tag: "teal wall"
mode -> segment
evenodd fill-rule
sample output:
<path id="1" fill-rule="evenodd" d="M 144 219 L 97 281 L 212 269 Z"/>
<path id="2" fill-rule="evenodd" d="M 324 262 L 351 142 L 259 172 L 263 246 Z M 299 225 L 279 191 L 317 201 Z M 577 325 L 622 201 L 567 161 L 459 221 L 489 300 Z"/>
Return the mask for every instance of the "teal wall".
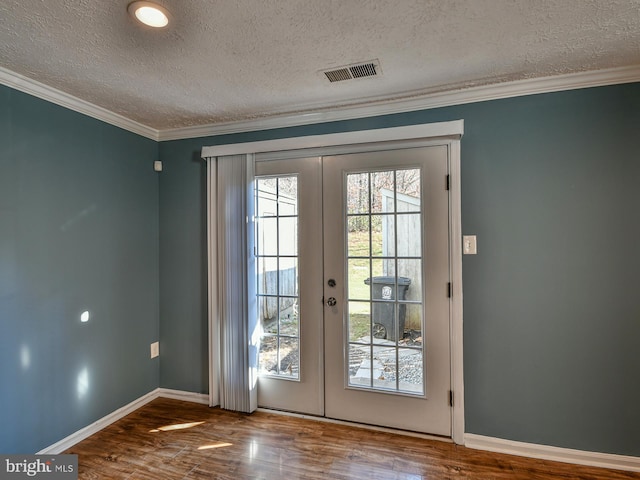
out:
<path id="1" fill-rule="evenodd" d="M 160 223 L 160 262 L 161 266 L 160 285 L 160 333 L 161 351 L 160 387 L 208 394 L 208 377 L 207 264 L 206 221 L 206 164 L 189 148 L 172 155 L 173 160 L 163 163 L 163 171 L 160 177 L 160 210 L 164 218 Z"/>
<path id="2" fill-rule="evenodd" d="M 640 333 L 640 257 L 634 249 L 640 234 L 640 83 L 532 96 L 379 117 L 249 133 L 160 143 L 160 156 L 165 166 L 160 181 L 160 329 L 163 348 L 160 382 L 163 387 L 207 392 L 205 202 L 206 183 L 199 149 L 209 145 L 463 119 L 466 131 L 462 141 L 462 233 L 478 235 L 478 255 L 463 258 L 466 432 L 554 446 L 640 456 L 640 349 L 636 348 Z"/>
<path id="3" fill-rule="evenodd" d="M 158 152 L 158 143 L 6 87 L 0 87 L 0 453 L 35 453 L 158 387 L 159 361 L 149 359 L 149 344 L 158 339 L 159 248 L 158 235 L 158 178 L 151 165 Z M 91 321 L 82 324 L 78 318 L 83 310 L 91 311 Z"/>
<path id="4" fill-rule="evenodd" d="M 465 119 L 465 134 L 462 140 L 462 232 L 478 235 L 479 255 L 463 257 L 465 342 L 466 432 L 556 446 L 640 456 L 640 349 L 639 255 L 635 253 L 635 239 L 640 238 L 640 135 L 640 83 L 524 97 L 380 117 L 214 137 L 158 143 L 5 87 L 0 90 L 0 453 L 35 453 L 157 387 L 207 393 L 206 246 L 205 170 L 199 151 L 206 145 Z M 161 338 L 161 359 L 149 359 L 149 343 Z M 165 169 L 159 176 L 151 167 L 159 153 Z M 78 316 L 86 309 L 93 313 L 90 323 L 80 324 Z"/>

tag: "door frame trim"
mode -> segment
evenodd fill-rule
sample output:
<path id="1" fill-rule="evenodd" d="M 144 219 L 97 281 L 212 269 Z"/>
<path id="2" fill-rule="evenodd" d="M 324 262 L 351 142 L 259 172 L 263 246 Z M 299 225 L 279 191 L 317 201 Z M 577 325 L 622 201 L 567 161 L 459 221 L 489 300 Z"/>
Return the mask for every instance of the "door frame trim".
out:
<path id="1" fill-rule="evenodd" d="M 449 241 L 450 255 L 450 276 L 452 280 L 452 295 L 450 304 L 451 346 L 451 386 L 453 393 L 452 418 L 452 439 L 457 444 L 464 445 L 465 424 L 464 409 L 463 342 L 463 297 L 462 274 L 462 249 L 461 200 L 461 190 L 460 141 L 450 142 L 450 162 L 449 166 L 450 182 L 449 198 L 450 206 L 450 237 Z"/>
<path id="2" fill-rule="evenodd" d="M 204 146 L 200 157 L 205 158 L 253 153 L 278 152 L 293 150 L 307 150 L 313 148 L 335 146 L 345 146 L 364 143 L 379 143 L 390 141 L 420 139 L 429 139 L 439 137 L 462 136 L 464 132 L 464 120 L 443 122 L 376 129 L 296 137 L 291 137 L 261 141 Z M 308 153 L 304 156 L 312 156 Z"/>
<path id="3" fill-rule="evenodd" d="M 296 151 L 305 151 L 304 156 L 312 156 L 312 150 L 329 147 L 336 147 L 346 152 L 353 149 L 353 145 L 366 144 L 382 144 L 386 142 L 434 140 L 438 138 L 448 138 L 449 156 L 450 188 L 449 192 L 450 218 L 450 272 L 453 290 L 450 302 L 451 374 L 451 387 L 454 393 L 454 399 L 452 409 L 452 440 L 457 444 L 464 444 L 465 421 L 464 416 L 463 337 L 462 243 L 460 161 L 460 139 L 464 132 L 464 119 L 455 121 L 356 131 L 297 137 L 292 137 L 261 141 L 207 146 L 203 147 L 201 157 L 206 158 L 230 155 L 277 152 L 280 159 L 283 152 Z M 209 391 L 216 390 L 218 386 L 209 384 Z M 296 156 L 303 152 L 295 152 Z M 212 374 L 209 381 L 213 381 Z"/>

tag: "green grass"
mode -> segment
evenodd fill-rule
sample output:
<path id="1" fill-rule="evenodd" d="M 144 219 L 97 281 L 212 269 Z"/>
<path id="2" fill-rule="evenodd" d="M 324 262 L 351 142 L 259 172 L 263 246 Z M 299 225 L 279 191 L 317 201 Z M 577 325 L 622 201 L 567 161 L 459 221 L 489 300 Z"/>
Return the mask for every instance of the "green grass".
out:
<path id="1" fill-rule="evenodd" d="M 349 256 L 369 256 L 369 250 L 368 246 L 369 238 L 369 233 L 365 231 L 363 232 L 348 232 L 349 246 Z M 373 252 L 373 256 L 382 256 L 382 231 L 374 231 L 372 234 Z"/>
<path id="2" fill-rule="evenodd" d="M 370 318 L 368 314 L 356 314 L 352 313 L 349 318 L 350 322 L 350 328 L 349 337 L 350 341 L 356 341 L 361 338 L 366 336 L 370 336 Z"/>
<path id="3" fill-rule="evenodd" d="M 349 297 L 353 299 L 369 299 L 369 286 L 363 282 L 370 276 L 369 259 L 351 259 L 348 261 L 349 269 L 348 275 L 349 287 Z M 369 256 L 369 232 L 349 232 L 349 256 Z M 382 256 L 382 232 L 372 232 L 373 256 Z M 368 313 L 368 304 L 352 303 L 350 310 L 353 313 Z M 374 260 L 373 265 L 373 276 L 382 275 L 382 263 Z"/>

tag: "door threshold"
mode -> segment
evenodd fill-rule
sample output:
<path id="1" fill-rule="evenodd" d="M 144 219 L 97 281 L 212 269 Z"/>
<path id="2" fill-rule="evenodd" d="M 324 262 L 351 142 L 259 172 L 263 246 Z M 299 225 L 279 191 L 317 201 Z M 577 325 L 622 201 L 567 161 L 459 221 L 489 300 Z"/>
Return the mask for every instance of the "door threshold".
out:
<path id="1" fill-rule="evenodd" d="M 255 411 L 293 417 L 303 419 L 335 424 L 376 431 L 418 438 L 428 440 L 433 440 L 448 443 L 453 443 L 452 438 L 448 437 L 412 431 L 379 426 L 362 423 L 347 421 L 309 414 L 303 414 L 284 410 L 280 410 L 260 407 Z"/>

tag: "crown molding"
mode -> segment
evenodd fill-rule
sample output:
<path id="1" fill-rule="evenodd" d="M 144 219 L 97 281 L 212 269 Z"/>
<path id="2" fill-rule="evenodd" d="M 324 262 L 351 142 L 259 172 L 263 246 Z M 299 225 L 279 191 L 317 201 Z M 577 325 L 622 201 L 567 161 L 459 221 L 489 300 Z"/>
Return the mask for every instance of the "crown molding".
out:
<path id="1" fill-rule="evenodd" d="M 7 86 L 19 91 L 50 102 L 91 117 L 131 132 L 153 140 L 159 141 L 160 137 L 158 130 L 152 128 L 101 107 L 39 82 L 1 67 L 0 68 L 0 84 Z"/>
<path id="2" fill-rule="evenodd" d="M 280 115 L 242 121 L 211 124 L 191 127 L 158 130 L 130 119 L 9 70 L 0 67 L 0 84 L 4 85 L 105 122 L 156 141 L 167 141 L 307 125 L 431 109 L 522 96 L 618 84 L 640 82 L 640 65 L 538 78 L 521 80 L 496 84 L 414 96 L 410 98 L 375 102 L 364 105 L 336 108 L 327 107 L 313 111 L 284 115 Z"/>
<path id="3" fill-rule="evenodd" d="M 163 130 L 159 131 L 159 140 L 164 141 L 203 137 L 289 127 L 401 113 L 530 95 L 618 84 L 640 82 L 640 65 L 522 80 L 423 95 L 401 100 L 381 101 L 365 105 L 340 108 L 288 115 L 274 116 L 251 120 Z"/>

